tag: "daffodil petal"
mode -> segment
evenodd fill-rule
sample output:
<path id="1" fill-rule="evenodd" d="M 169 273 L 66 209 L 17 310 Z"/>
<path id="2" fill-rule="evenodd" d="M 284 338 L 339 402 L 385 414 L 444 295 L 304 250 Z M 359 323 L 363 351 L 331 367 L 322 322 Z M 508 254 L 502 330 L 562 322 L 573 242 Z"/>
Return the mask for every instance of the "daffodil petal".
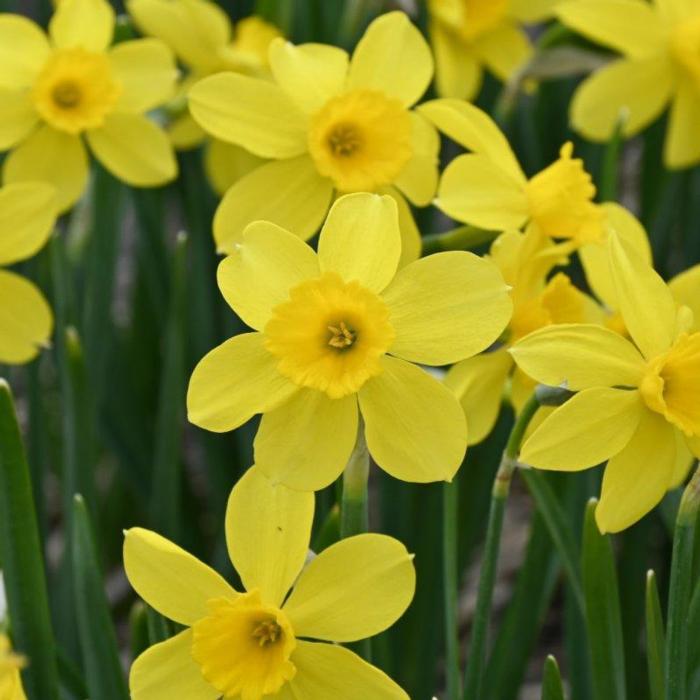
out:
<path id="1" fill-rule="evenodd" d="M 492 230 L 518 229 L 526 222 L 529 212 L 529 204 L 521 183 L 508 173 L 497 166 L 486 155 L 466 154 L 456 158 L 444 170 L 438 191 L 436 206 L 454 219 L 479 227 Z"/>
<path id="2" fill-rule="evenodd" d="M 427 89 L 433 77 L 433 60 L 429 46 L 420 32 L 403 12 L 396 11 L 383 14 L 373 21 L 358 44 L 352 57 L 348 77 L 348 88 L 377 90 L 398 99 L 406 106 L 410 106 L 417 102 Z"/>
<path id="3" fill-rule="evenodd" d="M 336 642 L 351 642 L 373 636 L 387 629 L 404 613 L 413 598 L 415 590 L 415 571 L 411 556 L 398 540 L 380 534 L 363 534 L 342 540 L 321 552 L 303 571 L 284 607 L 297 636 Z"/>
<path id="4" fill-rule="evenodd" d="M 286 696 L 284 700 L 329 700 L 355 700 L 359 697 L 375 700 L 409 700 L 409 696 L 383 672 L 366 662 L 346 648 L 335 645 L 298 640 L 296 649 L 291 658 L 297 669 L 297 675 L 288 683 L 291 693 Z"/>
<path id="5" fill-rule="evenodd" d="M 279 37 L 271 43 L 269 50 L 270 67 L 277 83 L 305 114 L 318 111 L 331 98 L 341 92 L 345 83 L 349 62 L 348 54 L 343 49 L 327 45 L 310 43 L 297 46 Z"/>
<path id="6" fill-rule="evenodd" d="M 38 115 L 26 90 L 5 88 L 0 87 L 0 112 L 3 116 L 0 120 L 0 150 L 7 150 L 19 142 L 29 134 L 38 122 Z"/>
<path id="7" fill-rule="evenodd" d="M 412 139 L 413 155 L 396 179 L 394 184 L 417 206 L 427 206 L 433 199 L 438 183 L 438 169 L 439 139 L 438 133 L 429 121 L 416 112 L 410 112 L 413 134 Z"/>
<path id="8" fill-rule="evenodd" d="M 441 480 L 451 480 L 460 465 L 465 453 L 467 441 L 466 420 L 460 405 L 452 392 L 422 369 L 400 359 L 385 356 L 382 361 L 384 371 L 367 382 L 359 392 L 360 407 L 366 426 L 366 439 L 370 454 L 379 466 L 393 476 L 404 481 L 423 483 Z"/>
<path id="9" fill-rule="evenodd" d="M 481 67 L 472 50 L 470 45 L 463 41 L 453 32 L 443 29 L 439 22 L 435 22 L 431 29 L 431 36 L 435 59 L 436 89 L 440 97 L 472 100 L 478 93 L 481 87 L 483 75 Z"/>
<path id="10" fill-rule="evenodd" d="M 616 455 L 627 445 L 640 422 L 642 414 L 646 411 L 638 392 L 604 387 L 597 387 L 583 390 L 554 411 L 524 443 L 519 460 L 534 467 L 559 471 L 576 471 L 592 467 Z"/>
<path id="11" fill-rule="evenodd" d="M 676 447 L 675 428 L 660 415 L 644 409 L 637 429 L 623 450 L 610 459 L 605 469 L 600 500 L 596 508 L 596 520 L 601 533 L 618 532 L 634 524 L 659 503 L 667 491 L 673 476 L 677 453 Z"/>
<path id="12" fill-rule="evenodd" d="M 255 414 L 270 410 L 289 398 L 297 388 L 277 371 L 277 360 L 265 349 L 262 335 L 258 333 L 246 333 L 231 338 L 207 354 L 195 368 L 191 377 L 187 397 L 188 415 L 190 422 L 213 432 L 226 432 L 240 426 Z"/>
<path id="13" fill-rule="evenodd" d="M 700 459 L 700 436 L 694 436 L 691 438 L 686 438 L 686 442 L 689 448 L 696 459 Z"/>
<path id="14" fill-rule="evenodd" d="M 411 208 L 403 194 L 393 187 L 379 189 L 378 194 L 384 194 L 393 198 L 397 205 L 399 227 L 401 238 L 401 256 L 399 260 L 399 269 L 410 263 L 421 257 L 422 245 L 421 235 L 414 218 Z"/>
<path id="15" fill-rule="evenodd" d="M 679 82 L 672 104 L 666 140 L 664 146 L 664 162 L 671 168 L 684 168 L 696 164 L 700 159 L 700 141 L 696 137 L 696 127 L 700 120 L 700 96 L 695 82 L 688 78 L 683 78 Z"/>
<path id="16" fill-rule="evenodd" d="M 573 391 L 604 386 L 622 386 L 637 387 L 645 368 L 644 360 L 632 343 L 613 331 L 597 325 L 579 324 L 558 324 L 543 328 L 528 335 L 513 346 L 510 352 L 521 369 L 540 383 L 551 386 L 565 385 Z"/>
<path id="17" fill-rule="evenodd" d="M 311 159 L 307 156 L 267 163 L 242 178 L 231 187 L 220 203 L 214 218 L 214 235 L 219 252 L 232 253 L 246 226 L 255 220 L 265 220 L 274 223 L 304 239 L 310 238 L 318 229 L 325 217 L 333 195 L 333 185 L 329 179 L 319 175 Z"/>
<path id="18" fill-rule="evenodd" d="M 695 459 L 685 436 L 679 429 L 675 429 L 674 432 L 676 440 L 676 457 L 669 486 L 669 490 L 676 488 L 682 485 L 689 473 L 694 463 Z"/>
<path id="19" fill-rule="evenodd" d="M 275 83 L 230 72 L 209 76 L 195 84 L 189 94 L 189 105 L 192 116 L 209 134 L 227 142 L 238 144 L 259 156 L 267 158 L 290 158 L 307 152 L 307 138 L 306 117 L 291 99 Z"/>
<path id="20" fill-rule="evenodd" d="M 206 138 L 206 134 L 194 120 L 188 112 L 186 112 L 169 123 L 167 127 L 167 133 L 174 146 L 178 150 L 188 150 L 193 149 L 200 145 Z M 207 162 L 207 174 L 214 187 L 221 194 L 234 182 L 237 177 L 229 181 L 219 190 L 218 180 L 213 181 L 209 164 Z M 212 138 L 209 144 L 210 147 L 214 142 L 218 144 L 224 143 Z M 230 146 L 243 151 L 245 150 L 235 146 Z M 205 151 L 205 155 L 209 154 L 210 148 Z"/>
<path id="21" fill-rule="evenodd" d="M 227 191 L 231 187 L 243 177 L 263 165 L 266 161 L 237 145 L 227 143 L 217 139 L 209 139 L 205 147 L 204 160 L 204 165 L 207 176 L 211 184 L 217 193 L 223 196 Z M 192 119 L 192 123 L 201 132 L 200 128 Z M 174 141 L 177 149 L 178 143 Z"/>
<path id="22" fill-rule="evenodd" d="M 288 299 L 290 290 L 305 280 L 320 275 L 318 259 L 312 248 L 296 236 L 275 225 L 265 221 L 251 223 L 244 231 L 242 240 L 235 248 L 233 252 L 220 263 L 217 274 L 219 288 L 228 304 L 248 325 L 257 330 L 262 330 L 270 318 L 273 308 Z"/>
<path id="23" fill-rule="evenodd" d="M 48 126 L 42 126 L 32 134 L 8 155 L 3 166 L 4 183 L 11 183 L 33 181 L 41 181 L 49 183 L 56 188 L 57 206 L 60 212 L 66 211 L 80 198 L 87 184 L 89 172 L 89 163 L 85 147 L 79 137 L 55 130 Z"/>
<path id="24" fill-rule="evenodd" d="M 459 361 L 484 350 L 494 342 L 507 325 L 512 313 L 512 306 L 507 287 L 499 270 L 493 262 L 465 251 L 451 251 L 432 255 L 412 263 L 401 269 L 382 295 L 390 310 L 390 319 L 396 333 L 396 338 L 391 348 L 391 353 L 410 361 L 431 365 L 443 365 Z"/>
<path id="25" fill-rule="evenodd" d="M 115 20 L 115 14 L 110 4 L 104 0 L 61 0 L 56 9 L 49 24 L 49 33 L 54 44 L 58 49 L 71 48 L 82 48 L 86 50 L 98 52 L 104 51 L 112 42 Z"/>
<path id="26" fill-rule="evenodd" d="M 538 22 L 553 17 L 555 8 L 562 0 L 510 0 L 510 14 L 514 17 L 522 22 L 527 23 Z"/>
<path id="27" fill-rule="evenodd" d="M 676 305 L 670 290 L 662 279 L 647 262 L 633 252 L 616 236 L 609 236 L 610 265 L 618 302 L 618 306 L 630 335 L 647 359 L 651 358 L 667 350 L 675 340 Z"/>
<path id="28" fill-rule="evenodd" d="M 254 444 L 255 460 L 259 468 L 273 481 L 301 491 L 318 491 L 333 483 L 341 474 L 349 459 L 357 439 L 358 423 L 357 399 L 354 394 L 337 399 L 332 399 L 316 389 L 302 388 L 291 399 L 263 416 Z"/>
<path id="29" fill-rule="evenodd" d="M 247 591 L 260 589 L 264 602 L 276 606 L 280 605 L 304 565 L 308 551 L 314 514 L 314 495 L 310 492 L 293 491 L 280 484 L 274 486 L 257 467 L 252 467 L 237 483 L 230 495 L 226 512 L 226 537 L 230 558 Z"/>
<path id="30" fill-rule="evenodd" d="M 31 282 L 9 271 L 0 270 L 0 363 L 13 364 L 27 363 L 37 355 L 41 347 L 48 342 L 53 328 L 53 320 L 50 308 L 38 288 Z"/>
<path id="31" fill-rule="evenodd" d="M 193 630 L 187 629 L 173 637 L 150 647 L 135 660 L 129 673 L 129 687 L 132 700 L 172 700 L 173 688 L 177 688 L 177 692 L 189 700 L 215 700 L 220 696 L 219 692 L 205 680 L 191 653 Z"/>
<path id="32" fill-rule="evenodd" d="M 8 184 L 0 190 L 0 265 L 8 265 L 31 257 L 41 249 L 51 234 L 56 219 L 55 190 L 51 185 L 39 182 Z"/>
<path id="33" fill-rule="evenodd" d="M 364 287 L 380 293 L 395 276 L 401 252 L 401 240 L 396 202 L 390 197 L 363 193 L 354 193 L 339 198 L 330 209 L 319 238 L 318 254 L 321 272 L 334 271 L 347 281 L 358 280 Z"/>
<path id="34" fill-rule="evenodd" d="M 29 87 L 44 65 L 51 51 L 45 34 L 37 24 L 24 16 L 15 14 L 3 13 L 0 17 L 0 86 L 12 89 Z"/>
<path id="35" fill-rule="evenodd" d="M 503 82 L 510 80 L 517 70 L 524 66 L 533 54 L 533 48 L 526 32 L 514 23 L 504 23 L 492 31 L 486 33 L 475 42 L 474 51 L 493 74 Z"/>
<path id="36" fill-rule="evenodd" d="M 123 553 L 125 571 L 131 585 L 142 599 L 167 618 L 184 625 L 190 626 L 208 614 L 207 601 L 218 598 L 231 598 L 238 595 L 234 590 L 218 573 L 172 542 L 154 532 L 140 528 L 131 528 L 125 532 Z"/>
<path id="37" fill-rule="evenodd" d="M 677 304 L 687 306 L 692 310 L 694 317 L 694 324 L 690 331 L 695 331 L 700 330 L 700 264 L 692 267 L 676 276 L 669 281 L 668 286 Z"/>

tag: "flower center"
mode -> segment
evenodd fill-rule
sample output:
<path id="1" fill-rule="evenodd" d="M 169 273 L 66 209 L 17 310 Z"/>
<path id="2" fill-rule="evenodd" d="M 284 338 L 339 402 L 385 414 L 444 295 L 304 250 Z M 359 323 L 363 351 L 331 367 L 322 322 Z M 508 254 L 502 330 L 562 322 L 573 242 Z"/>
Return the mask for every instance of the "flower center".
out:
<path id="1" fill-rule="evenodd" d="M 304 282 L 290 291 L 289 300 L 277 306 L 264 330 L 266 348 L 279 359 L 278 370 L 298 385 L 324 391 L 332 398 L 338 398 L 356 392 L 370 378 L 381 372 L 380 358 L 387 352 L 395 337 L 389 318 L 388 308 L 378 296 L 355 281 L 345 282 L 336 273 L 326 272 L 319 278 Z"/>
<path id="2" fill-rule="evenodd" d="M 259 645 L 262 647 L 272 644 L 277 643 L 283 633 L 280 625 L 275 620 L 263 620 L 256 625 L 253 630 L 252 635 L 254 639 L 258 640 Z"/>
<path id="3" fill-rule="evenodd" d="M 45 121 L 55 128 L 73 134 L 101 126 L 106 116 L 113 108 L 121 92 L 121 87 L 114 78 L 106 55 L 75 48 L 56 51 L 47 62 L 34 85 L 32 95 L 36 109 Z"/>
<path id="4" fill-rule="evenodd" d="M 680 24 L 673 32 L 671 36 L 671 51 L 672 55 L 676 61 L 690 76 L 700 86 L 700 15 Z"/>
<path id="5" fill-rule="evenodd" d="M 319 172 L 332 179 L 339 190 L 344 192 L 363 191 L 373 191 L 394 181 L 412 155 L 411 138 L 411 125 L 409 113 L 398 100 L 390 98 L 379 92 L 368 90 L 356 90 L 329 100 L 319 112 L 313 117 L 309 134 L 309 149 Z"/>

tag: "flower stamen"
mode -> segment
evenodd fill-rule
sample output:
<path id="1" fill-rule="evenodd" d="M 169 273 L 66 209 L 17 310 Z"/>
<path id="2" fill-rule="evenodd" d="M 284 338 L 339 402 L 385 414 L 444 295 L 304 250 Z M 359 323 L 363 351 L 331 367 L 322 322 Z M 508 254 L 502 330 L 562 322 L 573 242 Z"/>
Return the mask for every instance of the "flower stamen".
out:
<path id="1" fill-rule="evenodd" d="M 272 620 L 264 620 L 256 625 L 252 634 L 253 638 L 256 639 L 260 647 L 264 647 L 278 642 L 282 634 L 282 628 L 278 623 Z"/>
<path id="2" fill-rule="evenodd" d="M 75 107 L 81 102 L 81 91 L 78 85 L 71 81 L 68 81 L 57 84 L 52 91 L 52 99 L 59 108 L 68 109 Z"/>
<path id="3" fill-rule="evenodd" d="M 338 157 L 350 157 L 354 154 L 361 148 L 362 142 L 360 134 L 356 128 L 350 124 L 338 124 L 332 129 L 328 135 L 327 140 L 329 148 L 334 155 Z"/>
<path id="4" fill-rule="evenodd" d="M 329 346 L 342 350 L 349 349 L 355 342 L 357 333 L 348 327 L 344 321 L 341 321 L 338 326 L 329 325 L 327 329 L 331 332 L 331 336 L 328 341 Z"/>

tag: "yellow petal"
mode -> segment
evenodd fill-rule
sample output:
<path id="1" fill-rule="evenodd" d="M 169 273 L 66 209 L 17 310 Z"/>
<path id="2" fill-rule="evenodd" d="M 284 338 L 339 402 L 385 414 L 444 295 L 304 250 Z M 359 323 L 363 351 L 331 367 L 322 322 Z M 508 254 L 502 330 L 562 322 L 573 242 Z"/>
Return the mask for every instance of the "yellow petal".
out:
<path id="1" fill-rule="evenodd" d="M 355 193 L 340 197 L 331 208 L 320 235 L 318 250 L 321 272 L 334 271 L 347 281 L 358 280 L 364 287 L 380 293 L 395 276 L 401 252 L 401 240 L 396 202 L 390 197 L 363 193 Z"/>
<path id="2" fill-rule="evenodd" d="M 438 159 L 440 142 L 438 134 L 434 127 L 423 117 L 419 113 L 411 112 L 412 130 L 412 141 L 413 155 L 396 179 L 394 184 L 417 206 L 427 206 L 433 199 L 438 184 Z"/>
<path id="3" fill-rule="evenodd" d="M 691 438 L 686 438 L 686 442 L 688 446 L 695 458 L 700 460 L 700 436 L 695 436 Z"/>
<path id="4" fill-rule="evenodd" d="M 303 571 L 284 607 L 297 636 L 337 642 L 351 642 L 374 636 L 391 626 L 406 610 L 413 598 L 415 590 L 415 571 L 411 555 L 399 541 L 385 535 L 363 534 L 342 540 L 321 552 Z"/>
<path id="5" fill-rule="evenodd" d="M 600 500 L 595 513 L 597 524 L 602 533 L 621 531 L 634 524 L 656 506 L 664 496 L 671 482 L 677 455 L 676 446 L 675 428 L 660 415 L 648 410 L 644 410 L 637 429 L 625 448 L 611 459 L 605 469 Z"/>
<path id="6" fill-rule="evenodd" d="M 231 598 L 238 595 L 218 573 L 187 552 L 170 541 L 154 532 L 140 528 L 131 528 L 125 532 L 123 552 L 125 572 L 131 585 L 142 599 L 167 618 L 184 625 L 190 626 L 208 614 L 207 602 L 216 598 Z"/>
<path id="7" fill-rule="evenodd" d="M 377 194 L 384 194 L 392 197 L 397 204 L 399 227 L 401 238 L 401 256 L 399 262 L 399 268 L 400 268 L 416 260 L 421 256 L 422 246 L 421 235 L 414 218 L 412 210 L 405 197 L 395 187 L 387 187 L 379 190 Z"/>
<path id="8" fill-rule="evenodd" d="M 616 455 L 627 445 L 638 426 L 643 413 L 648 412 L 637 391 L 632 391 L 600 387 L 583 390 L 554 411 L 524 443 L 519 460 L 534 467 L 559 471 L 576 471 L 592 467 Z"/>
<path id="9" fill-rule="evenodd" d="M 646 59 L 623 59 L 612 62 L 585 80 L 577 90 L 571 103 L 571 119 L 574 127 L 586 137 L 595 141 L 606 141 L 611 137 L 619 120 L 623 117 L 622 134 L 627 137 L 633 136 L 655 120 L 665 108 L 670 98 L 672 83 L 670 66 L 666 59 L 654 57 Z"/>
<path id="10" fill-rule="evenodd" d="M 700 330 L 700 265 L 697 265 L 681 273 L 669 281 L 668 285 L 675 300 L 678 305 L 684 305 L 688 307 L 692 310 L 694 318 L 694 323 L 689 332 Z"/>
<path id="11" fill-rule="evenodd" d="M 242 240 L 230 255 L 220 263 L 217 274 L 219 287 L 226 301 L 245 323 L 257 330 L 262 330 L 269 319 L 273 308 L 288 299 L 290 289 L 312 277 L 317 277 L 320 273 L 318 260 L 312 248 L 296 236 L 269 222 L 259 221 L 251 224 L 245 229 Z"/>
<path id="12" fill-rule="evenodd" d="M 430 120 L 436 127 L 450 138 L 477 154 L 485 156 L 518 183 L 524 185 L 526 178 L 504 134 L 488 114 L 472 104 L 457 99 L 439 99 L 424 104 L 417 110 Z"/>
<path id="13" fill-rule="evenodd" d="M 695 459 L 685 436 L 678 428 L 674 430 L 676 442 L 676 457 L 671 478 L 669 485 L 669 490 L 677 488 L 683 484 L 689 473 L 695 461 Z"/>
<path id="14" fill-rule="evenodd" d="M 486 438 L 494 427 L 499 414 L 505 385 L 513 363 L 505 348 L 495 351 L 481 354 L 458 363 L 450 369 L 445 379 L 445 383 L 459 399 L 466 416 L 468 431 L 468 445 L 477 444 Z"/>
<path id="15" fill-rule="evenodd" d="M 37 182 L 12 184 L 0 188 L 0 265 L 8 265 L 31 257 L 43 247 L 51 233 L 56 220 L 55 197 L 55 189 L 48 184 Z"/>
<path id="16" fill-rule="evenodd" d="M 357 400 L 355 394 L 332 400 L 324 392 L 303 387 L 290 400 L 263 416 L 254 446 L 257 466 L 273 481 L 301 491 L 316 491 L 326 487 L 337 479 L 348 462 L 357 438 L 358 424 Z"/>
<path id="17" fill-rule="evenodd" d="M 148 111 L 163 104 L 174 95 L 178 72 L 173 55 L 166 45 L 157 39 L 142 39 L 120 43 L 109 52 L 109 59 L 115 78 L 119 80 L 123 90 L 114 109 L 140 113 Z"/>
<path id="18" fill-rule="evenodd" d="M 514 24 L 505 23 L 486 33 L 475 42 L 474 49 L 475 54 L 483 61 L 491 72 L 503 82 L 510 80 L 518 70 L 524 66 L 533 54 L 533 49 L 527 34 L 524 30 Z"/>
<path id="19" fill-rule="evenodd" d="M 331 98 L 341 92 L 344 86 L 348 69 L 349 59 L 347 52 L 337 47 L 320 44 L 305 44 L 297 46 L 278 37 L 271 44 L 269 50 L 270 67 L 277 83 L 297 105 L 302 110 L 307 113 L 317 112 Z"/>
<path id="20" fill-rule="evenodd" d="M 208 133 L 222 140 L 240 145 L 259 156 L 267 158 L 290 158 L 307 152 L 307 130 L 306 117 L 290 98 L 276 85 L 268 81 L 228 72 L 211 76 L 196 83 L 189 93 L 189 107 L 193 117 Z"/>
<path id="21" fill-rule="evenodd" d="M 46 345 L 52 332 L 53 322 L 51 311 L 41 292 L 29 281 L 11 272 L 0 270 L 0 363 L 11 364 L 20 364 L 28 362 L 36 357 L 42 345 Z"/>
<path id="22" fill-rule="evenodd" d="M 353 89 L 363 88 L 380 91 L 399 100 L 406 106 L 412 105 L 419 100 L 426 90 L 432 79 L 433 73 L 433 61 L 429 46 L 419 31 L 403 12 L 397 11 L 381 15 L 371 23 L 355 50 L 351 62 L 348 77 L 348 88 Z"/>
<path id="23" fill-rule="evenodd" d="M 215 190 L 219 195 L 224 195 L 226 191 L 243 177 L 263 165 L 266 161 L 239 146 L 226 143 L 217 139 L 210 139 L 207 144 L 204 156 L 204 164 L 207 177 Z"/>
<path id="24" fill-rule="evenodd" d="M 107 117 L 103 126 L 87 133 L 87 140 L 95 155 L 106 168 L 117 178 L 132 186 L 145 187 L 162 185 L 176 177 L 178 168 L 171 143 L 163 130 L 145 116 L 125 113 L 114 113 Z"/>
<path id="25" fill-rule="evenodd" d="M 267 163 L 242 178 L 231 187 L 218 207 L 214 220 L 214 235 L 219 253 L 231 253 L 247 225 L 256 220 L 265 220 L 274 223 L 304 239 L 310 238 L 318 229 L 325 217 L 332 198 L 333 188 L 331 181 L 319 175 L 311 159 L 307 156 Z"/>
<path id="26" fill-rule="evenodd" d="M 115 14 L 110 4 L 104 0 L 60 0 L 49 24 L 49 33 L 55 46 L 62 49 L 78 47 L 91 51 L 99 52 L 103 51 L 111 44 L 114 30 Z"/>
<path id="27" fill-rule="evenodd" d="M 38 115 L 35 110 L 29 94 L 26 90 L 4 88 L 0 87 L 0 126 L 0 150 L 7 150 L 22 140 L 34 128 L 38 121 Z"/>
<path id="28" fill-rule="evenodd" d="M 188 629 L 165 641 L 150 647 L 135 660 L 130 670 L 129 681 L 131 700 L 172 700 L 174 688 L 177 688 L 177 693 L 188 700 L 216 700 L 221 694 L 203 678 L 201 671 L 191 655 L 192 639 L 192 631 Z"/>
<path id="29" fill-rule="evenodd" d="M 295 492 L 282 485 L 273 486 L 257 467 L 251 467 L 232 490 L 228 501 L 225 525 L 229 556 L 247 591 L 259 589 L 265 603 L 279 607 L 305 563 L 308 550 L 314 514 L 314 493 Z"/>
<path id="30" fill-rule="evenodd" d="M 291 700 L 355 700 L 359 697 L 374 700 L 409 700 L 409 696 L 384 673 L 366 662 L 349 650 L 339 646 L 298 640 L 296 649 L 291 658 L 297 669 L 297 675 L 289 682 L 290 694 L 280 694 L 280 699 Z"/>
<path id="31" fill-rule="evenodd" d="M 560 0 L 510 0 L 510 14 L 522 22 L 528 23 L 537 22 L 551 18 L 557 5 L 562 1 Z"/>
<path id="32" fill-rule="evenodd" d="M 482 228 L 494 230 L 518 229 L 526 222 L 529 212 L 529 204 L 521 183 L 496 165 L 486 155 L 468 154 L 457 157 L 444 170 L 438 191 L 436 206 L 454 219 Z"/>
<path id="33" fill-rule="evenodd" d="M 168 134 L 174 146 L 178 150 L 187 150 L 195 148 L 201 144 L 206 138 L 206 134 L 194 120 L 188 112 L 175 119 L 167 127 Z M 208 177 L 212 180 L 211 172 L 209 163 L 205 162 Z M 223 191 L 229 187 L 232 182 L 227 181 Z M 207 149 L 204 156 L 207 157 L 211 149 Z M 211 143 L 224 143 L 213 139 Z M 230 146 L 242 151 L 244 150 L 236 146 Z M 218 187 L 218 180 L 214 185 L 215 189 Z"/>
<path id="34" fill-rule="evenodd" d="M 435 22 L 431 28 L 431 36 L 435 59 L 436 86 L 437 92 L 440 97 L 472 100 L 479 92 L 482 82 L 482 70 L 469 44 L 457 37 L 455 33 L 444 29 L 439 22 Z"/>
<path id="35" fill-rule="evenodd" d="M 270 410 L 284 401 L 296 391 L 296 386 L 280 375 L 276 368 L 277 360 L 264 348 L 263 337 L 258 333 L 246 333 L 231 338 L 207 354 L 195 368 L 190 380 L 187 397 L 188 417 L 191 423 L 214 432 L 226 432 L 239 426 L 256 414 Z"/>
<path id="36" fill-rule="evenodd" d="M 29 87 L 43 67 L 50 53 L 50 48 L 46 36 L 39 26 L 27 18 L 19 15 L 3 13 L 0 17 L 0 86 L 12 89 Z"/>
<path id="37" fill-rule="evenodd" d="M 645 369 L 645 363 L 636 348 L 627 340 L 611 330 L 597 325 L 577 324 L 556 324 L 533 332 L 515 344 L 509 351 L 521 369 L 540 383 L 551 386 L 565 385 L 570 389 L 576 391 L 598 386 L 637 386 Z"/>
<path id="38" fill-rule="evenodd" d="M 499 270 L 492 261 L 464 251 L 451 251 L 428 256 L 403 268 L 382 295 L 390 310 L 390 319 L 396 333 L 396 338 L 389 352 L 408 360 L 430 365 L 443 365 L 459 361 L 484 350 L 494 342 L 505 328 L 511 316 L 512 306 L 507 287 Z"/>
<path id="39" fill-rule="evenodd" d="M 82 196 L 87 183 L 89 168 L 87 153 L 79 137 L 55 130 L 48 126 L 42 126 L 9 154 L 5 161 L 3 173 L 5 183 L 33 181 L 41 181 L 49 183 L 56 188 L 57 206 L 60 212 L 66 211 Z"/>
<path id="40" fill-rule="evenodd" d="M 461 407 L 452 392 L 422 369 L 396 358 L 384 357 L 382 361 L 384 372 L 367 382 L 359 392 L 360 408 L 366 424 L 366 440 L 371 455 L 378 465 L 394 477 L 406 481 L 422 483 L 441 480 L 451 480 L 460 465 L 466 450 L 466 421 Z"/>
<path id="41" fill-rule="evenodd" d="M 661 278 L 650 265 L 631 250 L 616 236 L 609 236 L 610 264 L 618 302 L 618 306 L 630 335 L 644 355 L 649 359 L 667 350 L 675 340 L 676 305 L 670 290 Z"/>
<path id="42" fill-rule="evenodd" d="M 664 146 L 664 162 L 670 168 L 683 168 L 691 166 L 700 161 L 700 138 L 698 138 L 696 126 L 700 120 L 700 98 L 696 83 L 687 78 L 680 80 L 672 104 L 666 140 Z"/>
<path id="43" fill-rule="evenodd" d="M 594 41 L 616 50 L 630 57 L 639 58 L 664 49 L 666 38 L 664 25 L 660 20 L 658 11 L 649 3 L 632 0 L 574 0 L 557 5 L 556 14 L 565 25 Z"/>

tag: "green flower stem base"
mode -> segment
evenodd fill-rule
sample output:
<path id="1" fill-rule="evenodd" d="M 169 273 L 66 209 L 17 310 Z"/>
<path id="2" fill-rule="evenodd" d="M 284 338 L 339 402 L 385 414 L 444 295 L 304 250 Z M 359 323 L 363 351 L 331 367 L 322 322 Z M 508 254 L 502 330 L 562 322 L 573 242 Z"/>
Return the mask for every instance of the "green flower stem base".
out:
<path id="1" fill-rule="evenodd" d="M 368 531 L 368 495 L 369 455 L 366 444 L 363 424 L 358 427 L 358 435 L 356 444 L 343 474 L 343 485 L 340 528 L 341 538 L 346 538 Z"/>
<path id="2" fill-rule="evenodd" d="M 482 245 L 490 243 L 498 237 L 499 232 L 480 229 L 473 226 L 464 225 L 445 232 L 427 235 L 423 239 L 423 256 L 439 252 L 455 250 L 469 250 Z"/>

